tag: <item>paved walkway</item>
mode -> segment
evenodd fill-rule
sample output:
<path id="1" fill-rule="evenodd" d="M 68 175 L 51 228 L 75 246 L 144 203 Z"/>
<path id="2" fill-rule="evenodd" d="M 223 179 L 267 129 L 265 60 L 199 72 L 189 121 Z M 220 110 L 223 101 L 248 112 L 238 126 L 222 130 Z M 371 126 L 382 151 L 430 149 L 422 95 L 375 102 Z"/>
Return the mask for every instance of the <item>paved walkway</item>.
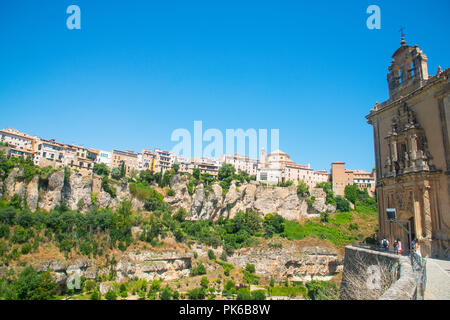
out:
<path id="1" fill-rule="evenodd" d="M 427 275 L 427 280 L 425 293 L 424 298 L 426 300 L 450 300 L 450 260 L 445 260 L 428 258 L 426 266 Z"/>

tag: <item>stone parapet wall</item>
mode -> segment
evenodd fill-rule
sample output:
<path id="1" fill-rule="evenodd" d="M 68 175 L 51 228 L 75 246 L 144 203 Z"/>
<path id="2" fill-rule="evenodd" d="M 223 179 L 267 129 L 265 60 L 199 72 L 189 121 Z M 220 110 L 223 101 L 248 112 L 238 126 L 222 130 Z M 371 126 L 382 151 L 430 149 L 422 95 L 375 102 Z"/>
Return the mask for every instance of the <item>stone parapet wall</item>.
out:
<path id="1" fill-rule="evenodd" d="M 414 298 L 417 286 L 416 277 L 408 257 L 400 256 L 390 253 L 372 250 L 365 248 L 353 246 L 347 246 L 345 249 L 344 268 L 341 286 L 340 299 L 345 300 L 410 300 Z"/>
<path id="2" fill-rule="evenodd" d="M 378 300 L 412 300 L 415 295 L 417 287 L 416 276 L 413 270 L 410 259 L 402 256 L 399 260 L 400 272 L 400 276 L 398 280 L 393 283 L 390 287 Z"/>

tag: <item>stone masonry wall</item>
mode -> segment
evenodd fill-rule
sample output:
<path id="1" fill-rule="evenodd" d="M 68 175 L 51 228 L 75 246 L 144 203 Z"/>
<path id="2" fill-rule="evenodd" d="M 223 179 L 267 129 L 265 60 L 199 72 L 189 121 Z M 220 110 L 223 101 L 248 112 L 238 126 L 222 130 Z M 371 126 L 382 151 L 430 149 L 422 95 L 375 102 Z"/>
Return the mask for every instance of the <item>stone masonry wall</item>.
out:
<path id="1" fill-rule="evenodd" d="M 409 300 L 413 299 L 417 286 L 415 276 L 409 258 L 389 253 L 381 252 L 353 246 L 347 246 L 345 250 L 343 277 L 341 285 L 340 300 Z"/>

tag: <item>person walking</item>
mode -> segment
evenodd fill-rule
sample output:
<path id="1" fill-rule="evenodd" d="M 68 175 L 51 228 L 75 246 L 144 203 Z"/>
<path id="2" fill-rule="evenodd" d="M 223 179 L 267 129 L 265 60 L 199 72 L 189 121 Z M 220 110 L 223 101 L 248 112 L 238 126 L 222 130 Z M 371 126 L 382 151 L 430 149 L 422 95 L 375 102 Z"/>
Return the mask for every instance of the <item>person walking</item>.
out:
<path id="1" fill-rule="evenodd" d="M 421 257 L 420 246 L 417 239 L 418 238 L 414 239 L 413 244 L 413 250 L 417 255 Z"/>
<path id="2" fill-rule="evenodd" d="M 398 240 L 395 240 L 393 244 L 394 249 L 394 253 L 397 254 L 398 254 Z"/>
<path id="3" fill-rule="evenodd" d="M 387 237 L 384 237 L 381 243 L 384 250 L 387 251 L 389 250 L 389 241 L 385 238 Z"/>
<path id="4" fill-rule="evenodd" d="M 417 241 L 416 239 L 416 247 L 415 252 L 418 256 L 422 257 L 420 249 L 420 246 L 418 242 Z"/>
<path id="5" fill-rule="evenodd" d="M 402 243 L 400 239 L 398 239 L 398 253 L 401 254 L 402 254 L 403 250 L 402 245 Z"/>

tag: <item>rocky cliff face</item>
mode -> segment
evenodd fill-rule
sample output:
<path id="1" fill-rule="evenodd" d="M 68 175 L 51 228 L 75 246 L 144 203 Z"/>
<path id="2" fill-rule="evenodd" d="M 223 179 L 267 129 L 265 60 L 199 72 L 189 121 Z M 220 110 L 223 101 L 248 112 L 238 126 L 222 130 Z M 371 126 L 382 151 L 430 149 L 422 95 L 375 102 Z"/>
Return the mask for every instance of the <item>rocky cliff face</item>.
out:
<path id="1" fill-rule="evenodd" d="M 334 212 L 336 207 L 325 204 L 325 194 L 322 190 L 314 189 L 313 194 L 316 199 L 312 206 L 308 208 L 307 200 L 297 198 L 296 186 L 284 187 L 263 186 L 254 181 L 237 186 L 234 181 L 226 194 L 217 182 L 209 187 L 205 187 L 201 184 L 195 187 L 194 192 L 191 196 L 187 189 L 188 177 L 181 175 L 175 175 L 171 181 L 171 187 L 176 193 L 172 196 L 168 196 L 165 200 L 176 208 L 185 208 L 190 214 L 190 219 L 194 220 L 207 219 L 217 219 L 222 216 L 233 218 L 238 211 L 250 209 L 259 211 L 263 214 L 272 213 L 277 213 L 287 219 L 292 220 L 310 216 L 327 210 Z M 115 209 L 121 200 L 126 199 L 131 200 L 135 209 L 143 209 L 143 202 L 133 199 L 129 191 L 127 182 L 116 185 L 117 197 L 113 200 L 110 195 L 101 189 L 101 177 L 94 175 L 83 175 L 74 171 L 66 179 L 63 170 L 56 171 L 46 179 L 35 177 L 30 181 L 25 181 L 23 169 L 14 168 L 2 184 L 1 194 L 10 199 L 15 193 L 25 201 L 30 210 L 35 212 L 37 208 L 47 211 L 51 210 L 63 202 L 72 210 L 86 211 L 93 206 L 92 199 L 96 198 L 96 204 L 100 209 L 109 208 Z"/>
<path id="2" fill-rule="evenodd" d="M 308 281 L 312 279 L 319 280 L 327 280 L 339 272 L 342 272 L 343 266 L 343 262 L 336 252 L 328 248 L 320 247 L 306 247 L 299 250 L 294 245 L 286 248 L 271 248 L 273 249 L 253 247 L 239 250 L 233 256 L 229 257 L 228 261 L 233 264 L 243 268 L 249 263 L 255 265 L 256 274 L 262 275 L 266 277 L 273 277 L 275 281 L 281 281 L 287 278 L 294 281 Z"/>
<path id="3" fill-rule="evenodd" d="M 191 265 L 192 254 L 181 255 L 175 252 L 169 252 L 157 253 L 150 251 L 140 253 L 128 253 L 123 255 L 115 267 L 118 281 L 136 278 L 141 279 L 152 280 L 157 278 L 161 278 L 165 280 L 173 280 L 178 279 L 184 276 L 188 276 L 190 271 Z"/>
<path id="4" fill-rule="evenodd" d="M 258 182 L 254 181 L 237 186 L 235 182 L 232 183 L 228 191 L 225 196 L 220 185 L 216 182 L 207 190 L 202 184 L 196 187 L 192 196 L 189 195 L 187 188 L 187 177 L 183 176 L 175 176 L 171 182 L 171 188 L 175 191 L 175 195 L 166 198 L 166 201 L 176 207 L 184 207 L 190 214 L 192 219 L 196 220 L 205 219 L 217 219 L 221 216 L 231 218 L 235 216 L 238 211 L 250 209 L 259 211 L 263 214 L 272 213 L 277 213 L 289 220 L 294 220 L 310 216 L 328 210 L 333 213 L 336 209 L 336 206 L 325 205 L 326 194 L 318 188 L 315 192 L 316 200 L 311 208 L 308 208 L 307 200 L 298 198 L 296 186 L 285 187 L 262 186 Z"/>
<path id="5" fill-rule="evenodd" d="M 37 259 L 32 262 L 33 267 L 39 272 L 49 271 L 56 281 L 60 293 L 64 292 L 67 286 L 82 278 L 96 280 L 109 275 L 111 270 L 115 271 L 117 283 L 133 279 L 144 279 L 150 281 L 156 279 L 167 281 L 175 280 L 189 276 L 195 251 L 200 259 L 207 259 L 207 250 L 213 250 L 218 255 L 222 252 L 221 248 L 216 249 L 197 244 L 191 250 L 185 249 L 180 251 L 168 248 L 164 250 L 146 250 L 137 252 L 131 251 L 122 253 L 113 265 L 107 265 L 101 262 L 86 258 L 77 258 L 68 260 L 60 258 L 52 259 Z M 272 278 L 276 281 L 283 281 L 287 279 L 293 281 L 328 280 L 343 270 L 343 261 L 333 249 L 322 247 L 299 247 L 293 244 L 278 248 L 269 248 L 265 246 L 259 246 L 237 250 L 234 254 L 228 257 L 227 262 L 244 269 L 248 263 L 254 264 L 257 275 L 268 279 Z M 12 267 L 16 273 L 22 271 L 23 266 L 0 266 L 0 277 L 6 276 Z M 214 271 L 217 267 L 216 263 L 206 264 L 207 272 Z M 107 283 L 101 283 L 102 294 L 106 293 L 111 286 Z"/>

